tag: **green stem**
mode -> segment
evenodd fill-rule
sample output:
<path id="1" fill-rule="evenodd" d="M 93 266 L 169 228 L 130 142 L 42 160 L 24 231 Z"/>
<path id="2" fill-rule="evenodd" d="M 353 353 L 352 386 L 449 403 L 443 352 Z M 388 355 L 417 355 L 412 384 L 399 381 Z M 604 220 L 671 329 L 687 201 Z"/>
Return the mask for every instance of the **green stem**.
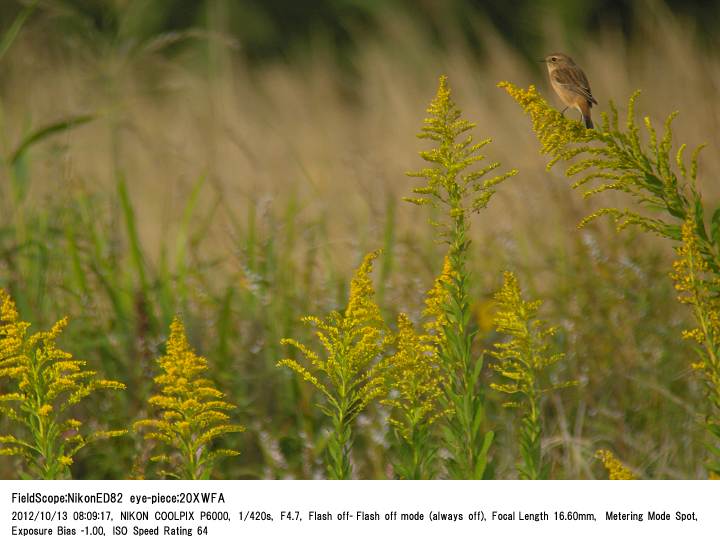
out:
<path id="1" fill-rule="evenodd" d="M 347 414 L 348 406 L 347 399 L 343 398 L 340 402 L 340 407 L 337 412 L 337 415 L 333 418 L 334 430 L 328 443 L 329 462 L 328 463 L 328 475 L 331 480 L 347 480 L 351 479 L 351 467 L 349 457 L 351 442 L 351 432 L 349 423 L 347 420 Z"/>

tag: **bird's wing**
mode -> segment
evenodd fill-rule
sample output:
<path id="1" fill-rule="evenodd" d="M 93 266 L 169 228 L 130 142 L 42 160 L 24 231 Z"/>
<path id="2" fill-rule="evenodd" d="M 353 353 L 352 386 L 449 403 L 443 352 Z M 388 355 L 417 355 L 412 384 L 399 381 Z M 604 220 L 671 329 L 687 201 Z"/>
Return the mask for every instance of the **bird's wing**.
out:
<path id="1" fill-rule="evenodd" d="M 567 89 L 583 96 L 592 103 L 597 104 L 597 102 L 593 96 L 586 76 L 580 68 L 576 67 L 562 67 L 555 69 L 552 73 L 552 78 L 554 82 Z"/>

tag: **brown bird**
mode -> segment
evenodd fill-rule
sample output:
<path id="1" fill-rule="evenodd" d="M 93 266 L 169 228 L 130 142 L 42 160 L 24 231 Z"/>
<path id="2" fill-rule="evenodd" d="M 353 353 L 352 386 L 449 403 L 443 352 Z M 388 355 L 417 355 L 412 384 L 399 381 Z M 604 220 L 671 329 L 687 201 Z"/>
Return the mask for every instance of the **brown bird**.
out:
<path id="1" fill-rule="evenodd" d="M 594 128 L 591 116 L 592 104 L 598 104 L 592 94 L 588 80 L 582 69 L 568 56 L 562 53 L 553 53 L 544 58 L 547 67 L 552 87 L 566 107 L 562 112 L 571 107 L 575 108 L 581 113 L 583 122 L 588 129 Z"/>

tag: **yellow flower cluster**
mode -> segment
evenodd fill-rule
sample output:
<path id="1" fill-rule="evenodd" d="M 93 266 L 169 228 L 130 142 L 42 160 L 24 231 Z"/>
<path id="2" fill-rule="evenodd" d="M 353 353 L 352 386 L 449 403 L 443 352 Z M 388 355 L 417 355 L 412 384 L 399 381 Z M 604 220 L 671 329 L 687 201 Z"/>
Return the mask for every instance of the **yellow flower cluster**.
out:
<path id="1" fill-rule="evenodd" d="M 423 312 L 423 317 L 427 319 L 423 326 L 426 333 L 429 337 L 432 337 L 437 348 L 443 348 L 446 341 L 445 329 L 448 324 L 446 309 L 450 296 L 450 288 L 455 282 L 455 274 L 453 270 L 449 256 L 445 256 L 442 271 L 440 275 L 435 281 L 433 286 L 428 292 L 425 302 L 425 308 Z"/>
<path id="2" fill-rule="evenodd" d="M 171 463 L 173 471 L 161 471 L 166 476 L 194 479 L 209 477 L 214 462 L 218 457 L 239 455 L 237 451 L 224 449 L 211 450 L 211 442 L 225 434 L 242 432 L 244 427 L 231 423 L 227 412 L 236 406 L 224 401 L 224 394 L 216 389 L 211 381 L 203 377 L 208 368 L 207 360 L 195 353 L 189 344 L 182 321 L 176 317 L 171 325 L 165 355 L 157 361 L 163 373 L 153 379 L 160 390 L 160 394 L 150 397 L 149 403 L 160 411 L 161 419 L 147 419 L 134 422 L 135 429 L 149 429 L 144 438 L 160 441 L 176 452 L 171 454 L 163 452 L 153 457 L 151 461 Z"/>
<path id="3" fill-rule="evenodd" d="M 684 339 L 689 339 L 704 346 L 705 351 L 703 360 L 692 365 L 694 369 L 705 370 L 708 376 L 713 376 L 712 370 L 718 370 L 717 348 L 720 348 L 720 312 L 717 305 L 717 300 L 712 288 L 717 287 L 717 283 L 707 277 L 714 278 L 708 263 L 702 255 L 698 239 L 695 220 L 690 218 L 682 225 L 682 245 L 675 250 L 679 258 L 673 264 L 673 269 L 670 275 L 677 293 L 679 302 L 692 306 L 697 326 L 690 330 L 684 330 L 682 334 Z M 720 393 L 720 379 L 715 371 L 715 380 L 710 380 Z"/>
<path id="4" fill-rule="evenodd" d="M 328 476 L 333 479 L 349 479 L 352 475 L 350 453 L 353 441 L 352 426 L 357 416 L 374 400 L 386 393 L 384 370 L 386 363 L 386 351 L 392 339 L 382 319 L 370 276 L 374 262 L 380 251 L 367 254 L 352 279 L 348 304 L 343 312 L 333 311 L 324 319 L 311 316 L 302 318 L 303 322 L 316 328 L 315 333 L 323 349 L 323 357 L 306 345 L 294 339 L 282 339 L 281 343 L 295 348 L 305 357 L 306 366 L 291 358 L 280 360 L 278 366 L 288 367 L 314 386 L 324 395 L 325 402 L 318 404 L 318 408 L 332 420 L 333 427 L 327 443 L 328 461 Z"/>
<path id="5" fill-rule="evenodd" d="M 14 303 L 10 296 L 0 287 L 0 367 L 6 368 L 14 361 L 19 354 L 28 329 L 30 327 L 30 323 L 20 321 L 19 316 Z"/>
<path id="6" fill-rule="evenodd" d="M 694 218 L 689 218 L 683 223 L 681 231 L 682 239 L 682 245 L 675 250 L 679 258 L 673 264 L 673 268 L 670 276 L 674 283 L 675 288 L 678 294 L 678 300 L 682 303 L 695 306 L 704 304 L 704 299 L 708 297 L 706 286 L 702 279 L 702 273 L 708 272 L 708 264 L 702 256 L 696 232 L 697 226 Z"/>
<path id="7" fill-rule="evenodd" d="M 596 457 L 600 460 L 607 471 L 610 480 L 637 480 L 634 474 L 625 466 L 622 463 L 610 450 L 598 450 L 596 453 Z"/>
<path id="8" fill-rule="evenodd" d="M 353 400 L 349 421 L 366 407 L 368 403 L 382 394 L 384 389 L 380 358 L 390 341 L 375 298 L 375 294 L 370 277 L 374 260 L 378 257 L 380 252 L 372 252 L 365 257 L 352 279 L 348 304 L 343 314 L 333 310 L 324 320 L 313 316 L 302 317 L 303 322 L 316 328 L 316 335 L 325 351 L 325 359 L 307 346 L 293 339 L 282 339 L 281 344 L 295 347 L 307 360 L 307 367 L 292 359 L 282 359 L 277 365 L 290 368 L 323 393 L 334 409 L 344 408 L 340 401 L 350 395 Z"/>
<path id="9" fill-rule="evenodd" d="M 441 76 L 437 93 L 427 109 L 428 116 L 424 121 L 419 138 L 435 141 L 438 145 L 420 153 L 420 157 L 432 165 L 417 172 L 409 172 L 407 176 L 425 179 L 425 185 L 412 190 L 418 196 L 404 199 L 418 205 L 430 204 L 446 206 L 450 219 L 462 219 L 470 206 L 475 212 L 485 207 L 495 191 L 495 186 L 517 173 L 515 169 L 500 175 L 482 179 L 501 165 L 497 162 L 491 162 L 476 171 L 466 171 L 485 159 L 479 151 L 493 140 L 489 139 L 474 143 L 471 135 L 464 135 L 476 125 L 462 118 L 462 113 L 453 100 L 446 76 Z"/>
<path id="10" fill-rule="evenodd" d="M 573 144 L 588 142 L 594 138 L 595 131 L 587 129 L 580 123 L 567 118 L 557 110 L 551 107 L 548 103 L 537 91 L 534 85 L 530 85 L 527 89 L 520 88 L 509 82 L 498 82 L 498 87 L 503 88 L 524 110 L 532 118 L 533 130 L 541 144 L 541 153 L 553 156 L 553 158 L 548 165 L 549 169 L 555 162 L 568 156 L 569 151 L 568 147 Z M 576 152 L 572 152 L 569 156 L 575 156 Z"/>
<path id="11" fill-rule="evenodd" d="M 443 388 L 446 382 L 446 374 L 440 370 L 438 352 L 435 337 L 427 334 L 418 334 L 411 320 L 402 313 L 398 318 L 398 329 L 395 342 L 396 352 L 389 360 L 388 371 L 389 384 L 392 391 L 392 397 L 382 401 L 398 413 L 389 418 L 389 422 L 394 426 L 399 434 L 409 443 L 413 442 L 413 432 L 419 425 L 428 426 L 448 411 L 440 409 L 440 404 L 443 394 Z"/>
<path id="12" fill-rule="evenodd" d="M 32 474 L 47 478 L 64 477 L 75 453 L 92 441 L 122 435 L 125 431 L 97 431 L 86 436 L 79 433 L 82 424 L 78 419 L 66 418 L 67 410 L 97 390 L 124 390 L 126 385 L 115 381 L 95 379 L 96 371 L 84 370 L 85 362 L 73 359 L 71 355 L 57 347 L 56 340 L 67 324 L 67 319 L 60 320 L 50 330 L 28 335 L 30 324 L 20 320 L 15 304 L 8 294 L 0 288 L 0 378 L 8 379 L 14 387 L 11 391 L 0 395 L 0 412 L 13 421 L 23 426 L 28 434 L 28 438 L 19 438 L 13 435 L 0 436 L 0 455 L 21 455 L 30 466 Z"/>
<path id="13" fill-rule="evenodd" d="M 541 371 L 562 359 L 563 355 L 551 353 L 548 340 L 558 331 L 555 327 L 545 328 L 544 323 L 535 317 L 542 301 L 525 301 L 522 297 L 521 292 L 516 276 L 511 272 L 505 272 L 503 285 L 494 297 L 498 308 L 495 317 L 495 324 L 498 332 L 509 336 L 508 341 L 496 343 L 492 355 L 501 361 L 493 367 L 510 382 L 503 383 L 492 383 L 491 387 L 498 391 L 512 395 L 521 394 L 526 395 L 533 412 L 536 405 L 536 399 L 540 393 L 538 376 Z M 566 383 L 552 387 L 557 389 L 571 384 Z M 509 402 L 507 406 L 516 406 L 517 402 Z"/>
<path id="14" fill-rule="evenodd" d="M 710 399 L 715 408 L 720 410 L 720 308 L 718 304 L 717 290 L 719 281 L 702 253 L 697 233 L 697 226 L 694 218 L 689 217 L 682 226 L 682 245 L 675 250 L 679 258 L 673 263 L 673 269 L 670 276 L 673 281 L 680 302 L 691 306 L 696 326 L 682 332 L 682 337 L 693 341 L 700 346 L 700 360 L 691 365 L 693 369 L 700 371 L 708 387 Z M 720 431 L 720 427 L 714 424 L 711 429 Z"/>
<path id="15" fill-rule="evenodd" d="M 541 398 L 544 392 L 574 385 L 572 381 L 545 387 L 541 375 L 545 369 L 551 367 L 560 361 L 564 355 L 551 352 L 551 339 L 557 329 L 553 327 L 548 327 L 536 317 L 541 301 L 524 301 L 516 276 L 511 272 L 505 272 L 503 284 L 495 296 L 496 307 L 495 324 L 498 332 L 507 336 L 506 341 L 495 343 L 492 354 L 499 362 L 492 367 L 507 381 L 500 383 L 490 383 L 492 389 L 510 395 L 510 399 L 503 405 L 507 407 L 517 407 L 523 409 L 523 416 L 518 433 L 521 460 L 518 464 L 518 472 L 521 479 L 546 479 L 549 474 L 549 465 L 543 462 L 542 449 Z"/>

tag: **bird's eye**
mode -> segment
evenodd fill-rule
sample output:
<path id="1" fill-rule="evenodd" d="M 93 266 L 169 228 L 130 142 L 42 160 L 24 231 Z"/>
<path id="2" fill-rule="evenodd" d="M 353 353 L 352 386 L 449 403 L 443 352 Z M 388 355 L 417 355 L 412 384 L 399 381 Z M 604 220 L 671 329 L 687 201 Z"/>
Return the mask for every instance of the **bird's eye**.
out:
<path id="1" fill-rule="evenodd" d="M 557 60 L 557 57 L 553 57 L 550 59 L 554 62 L 558 61 Z"/>

